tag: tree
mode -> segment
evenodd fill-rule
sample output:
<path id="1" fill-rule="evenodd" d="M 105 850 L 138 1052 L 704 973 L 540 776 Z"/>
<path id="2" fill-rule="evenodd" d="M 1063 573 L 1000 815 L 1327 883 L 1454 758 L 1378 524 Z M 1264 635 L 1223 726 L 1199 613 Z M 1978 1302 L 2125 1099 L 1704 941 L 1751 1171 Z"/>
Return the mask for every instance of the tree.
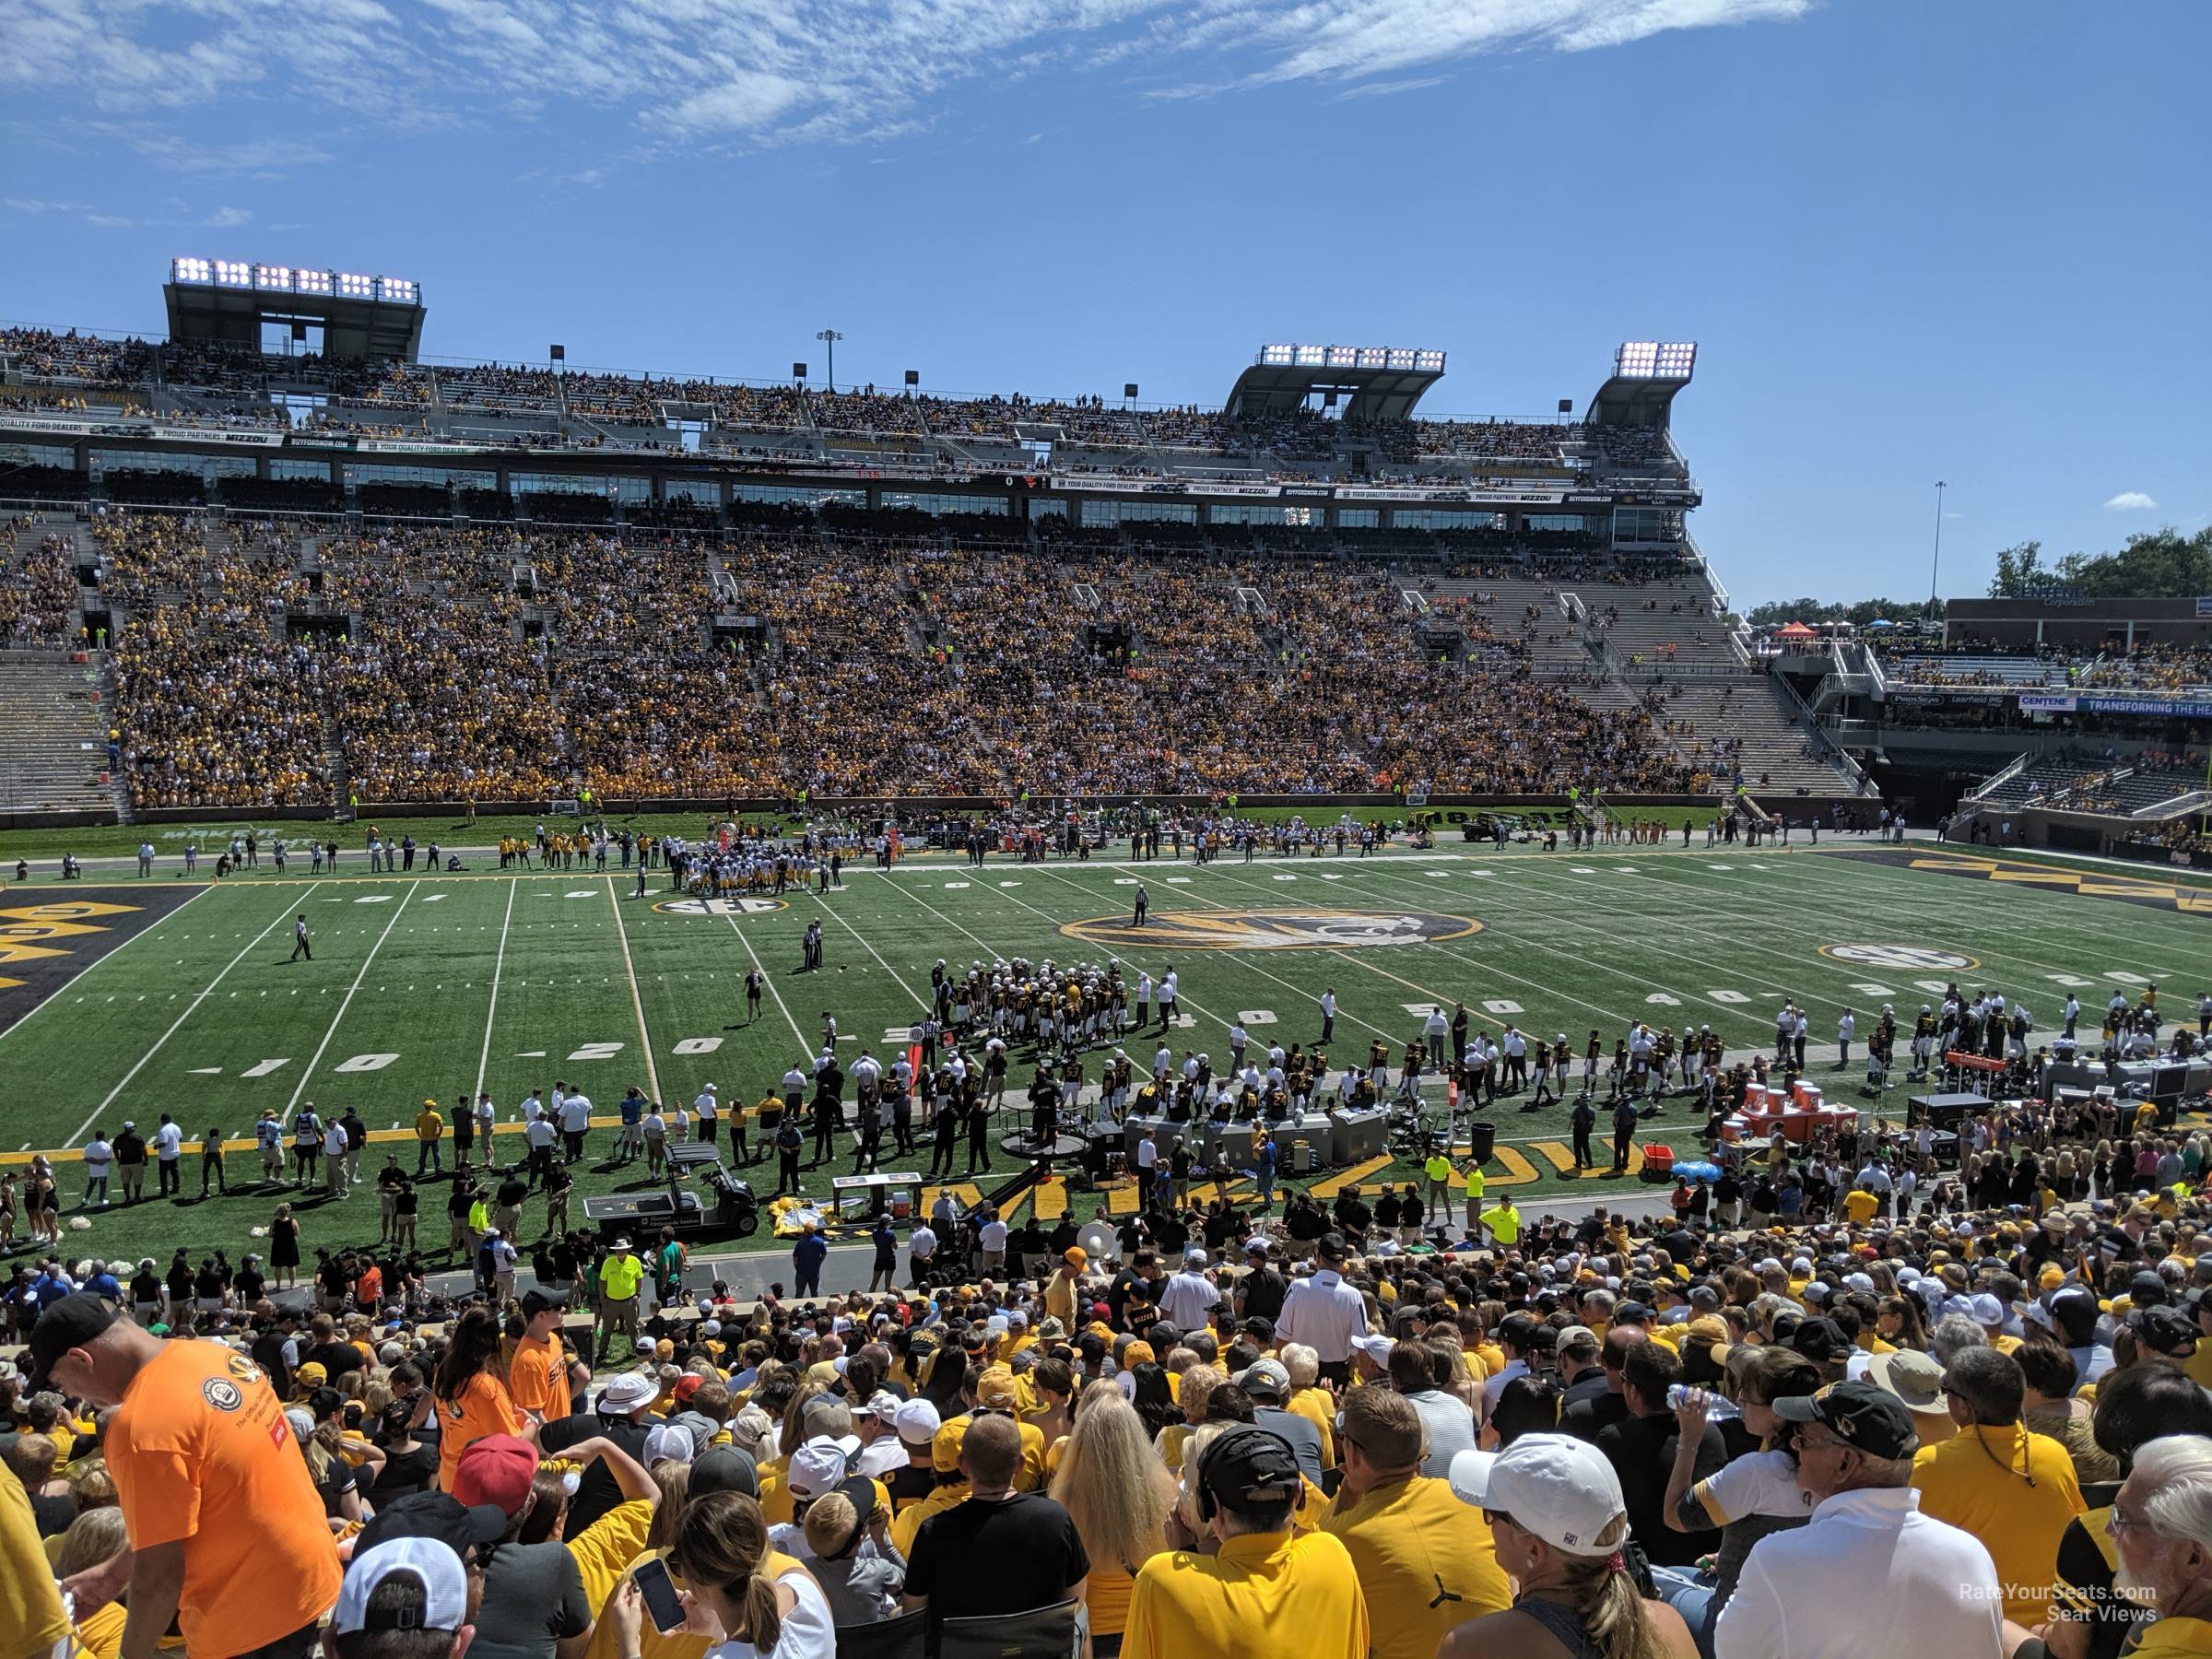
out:
<path id="1" fill-rule="evenodd" d="M 2171 527 L 2130 535 L 2122 550 L 2100 554 L 2070 553 L 2050 567 L 2041 564 L 2041 543 L 2031 541 L 2000 551 L 1988 595 L 1994 598 L 2032 598 L 2061 589 L 2085 598 L 2176 598 L 2212 594 L 2212 525 L 2186 538 Z"/>
<path id="2" fill-rule="evenodd" d="M 2030 541 L 1998 551 L 1996 571 L 1990 583 L 1988 596 L 1994 598 L 2027 598 L 2043 591 L 2050 582 L 2051 573 L 2041 566 L 2041 542 Z"/>

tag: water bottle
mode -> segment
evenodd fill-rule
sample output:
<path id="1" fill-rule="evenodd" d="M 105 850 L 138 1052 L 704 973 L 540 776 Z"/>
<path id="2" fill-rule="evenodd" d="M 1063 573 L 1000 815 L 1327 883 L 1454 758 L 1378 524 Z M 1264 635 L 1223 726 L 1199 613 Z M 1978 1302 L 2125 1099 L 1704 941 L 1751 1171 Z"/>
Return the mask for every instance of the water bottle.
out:
<path id="1" fill-rule="evenodd" d="M 1681 1383 L 1669 1385 L 1665 1400 L 1670 1410 L 1678 1410 L 1687 1404 L 1702 1403 L 1709 1422 L 1720 1422 L 1738 1419 L 1742 1414 L 1735 1405 L 1720 1394 Z"/>

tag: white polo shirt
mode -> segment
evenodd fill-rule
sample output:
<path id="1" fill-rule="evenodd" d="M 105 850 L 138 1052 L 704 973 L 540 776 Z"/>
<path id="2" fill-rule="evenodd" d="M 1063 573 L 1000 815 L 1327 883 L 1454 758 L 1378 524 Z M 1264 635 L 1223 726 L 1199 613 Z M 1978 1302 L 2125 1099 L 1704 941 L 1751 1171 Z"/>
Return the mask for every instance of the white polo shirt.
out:
<path id="1" fill-rule="evenodd" d="M 1736 1591 L 1721 1614 L 1714 1635 L 1716 1659 L 1862 1659 L 1877 1653 L 1940 1654 L 1963 1659 L 2001 1659 L 2003 1600 L 1991 1554 L 1972 1535 L 1918 1512 L 1919 1493 L 1907 1487 L 1849 1491 L 1821 1501 L 1806 1526 L 1771 1534 L 1757 1542 L 1745 1562 Z"/>
<path id="2" fill-rule="evenodd" d="M 1277 1336 L 1284 1342 L 1298 1342 L 1312 1347 L 1322 1364 L 1342 1364 L 1348 1359 L 1352 1336 L 1366 1334 L 1367 1323 L 1364 1300 L 1359 1292 L 1344 1282 L 1340 1272 L 1325 1268 L 1292 1284 L 1277 1325 Z"/>

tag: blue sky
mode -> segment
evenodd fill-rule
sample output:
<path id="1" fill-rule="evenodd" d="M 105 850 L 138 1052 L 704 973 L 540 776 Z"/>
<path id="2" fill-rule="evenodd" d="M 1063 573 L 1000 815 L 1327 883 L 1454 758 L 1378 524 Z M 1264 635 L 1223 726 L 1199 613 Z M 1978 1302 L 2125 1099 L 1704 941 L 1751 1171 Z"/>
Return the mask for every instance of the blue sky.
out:
<path id="1" fill-rule="evenodd" d="M 165 260 L 182 252 L 406 275 L 425 284 L 429 354 L 524 359 L 560 339 L 574 364 L 777 378 L 840 328 L 839 376 L 956 392 L 1112 393 L 1135 379 L 1147 399 L 1218 401 L 1256 346 L 1277 338 L 1444 347 L 1451 355 L 1431 411 L 1534 416 L 1592 393 L 1621 338 L 1698 339 L 1698 380 L 1677 403 L 1677 435 L 1708 493 L 1694 529 L 1737 599 L 1925 593 L 1937 477 L 1949 482 L 1943 588 L 1979 593 L 1999 547 L 2035 536 L 2059 553 L 2212 515 L 2206 153 L 2195 80 L 2212 55 L 2212 6 L 2172 0 L 2114 6 L 1783 0 L 0 0 L 0 317 L 159 332 Z"/>

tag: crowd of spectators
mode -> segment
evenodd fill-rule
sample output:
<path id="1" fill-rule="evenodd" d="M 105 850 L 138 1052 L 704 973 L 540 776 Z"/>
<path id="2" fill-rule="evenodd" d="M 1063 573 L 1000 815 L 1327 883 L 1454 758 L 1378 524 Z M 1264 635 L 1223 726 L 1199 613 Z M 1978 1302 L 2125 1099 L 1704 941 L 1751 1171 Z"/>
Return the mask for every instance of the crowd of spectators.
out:
<path id="1" fill-rule="evenodd" d="M 454 1217 L 490 1265 L 472 1291 L 432 1275 L 410 1240 L 322 1249 L 304 1287 L 280 1289 L 258 1254 L 112 1264 L 37 1250 L 0 1295 L 20 1352 L 0 1382 L 0 1624 L 27 1656 L 73 1642 L 98 1659 L 152 1646 L 174 1613 L 190 1653 L 457 1659 L 465 1631 L 490 1653 L 834 1659 L 910 1613 L 935 1634 L 953 1619 L 1031 1617 L 1028 1636 L 994 1628 L 1000 1652 L 1075 1653 L 1069 1603 L 1078 1603 L 1093 1655 L 1430 1659 L 1559 1652 L 1604 1659 L 1845 1659 L 1872 1652 L 1995 1659 L 2212 1653 L 2212 1155 L 2141 1100 L 1973 1112 L 1951 1148 L 1932 1128 L 1873 1122 L 1735 1152 L 1718 1177 L 1677 1178 L 1660 1214 L 1525 1211 L 1447 1159 L 1428 1184 L 1241 1206 L 1163 1193 L 1135 1215 L 1023 1218 L 932 1217 L 875 1225 L 863 1263 L 829 1263 L 830 1289 L 745 1299 L 662 1240 L 547 1235 L 518 1295 L 508 1227 Z M 824 1277 L 823 1241 L 803 1234 L 794 1273 Z M 674 1581 L 675 1611 L 648 1615 L 644 1580 Z"/>
<path id="2" fill-rule="evenodd" d="M 1337 562 L 1321 582 L 1279 558 L 1200 561 L 1170 547 L 1099 555 L 1089 545 L 960 535 L 917 513 L 913 538 L 834 533 L 748 539 L 636 529 L 380 522 L 358 535 L 298 520 L 115 512 L 92 525 L 99 590 L 115 611 L 121 771 L 141 806 L 187 805 L 206 779 L 209 804 L 332 804 L 340 751 L 350 793 L 363 799 L 512 799 L 594 793 L 622 798 L 747 794 L 1342 792 L 1418 787 L 1485 793 L 1682 789 L 1692 778 L 1650 699 L 1602 707 L 1592 677 L 1538 668 L 1539 618 L 1502 619 L 1461 600 L 1409 606 L 1402 581 L 1381 563 Z M 76 594 L 59 541 L 0 589 L 49 636 Z M 1441 623 L 1455 641 L 1441 656 L 1421 632 Z M 716 615 L 752 620 L 717 636 Z"/>
<path id="3" fill-rule="evenodd" d="M 78 603 L 78 581 L 66 539 L 49 533 L 18 553 L 24 526 L 11 524 L 5 527 L 6 543 L 0 545 L 0 647 L 53 649 L 75 642 L 71 617 Z"/>

